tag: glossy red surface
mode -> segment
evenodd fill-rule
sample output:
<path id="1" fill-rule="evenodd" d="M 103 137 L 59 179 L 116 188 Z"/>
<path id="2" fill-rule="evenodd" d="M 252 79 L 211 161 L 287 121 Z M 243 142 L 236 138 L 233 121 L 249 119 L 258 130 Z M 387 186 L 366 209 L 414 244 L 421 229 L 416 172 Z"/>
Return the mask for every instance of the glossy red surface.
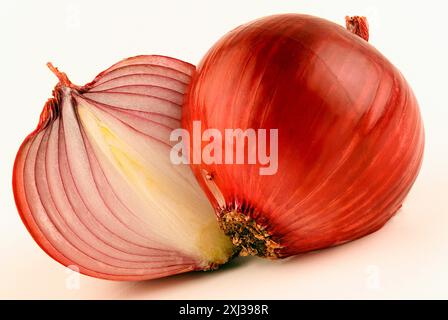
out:
<path id="1" fill-rule="evenodd" d="M 259 176 L 259 165 L 217 164 L 197 164 L 191 165 L 197 178 L 215 206 L 220 207 L 203 177 L 203 172 L 208 172 L 224 197 L 227 208 L 238 207 L 267 228 L 274 239 L 284 246 L 279 253 L 282 257 L 339 244 L 364 236 L 382 227 L 400 208 L 418 173 L 422 160 L 424 145 L 424 132 L 417 102 L 410 88 L 401 74 L 383 55 L 367 42 L 334 23 L 311 16 L 290 14 L 263 18 L 239 27 L 226 35 L 214 45 L 201 62 L 193 79 L 183 111 L 182 126 L 192 132 L 192 121 L 200 119 L 203 129 L 254 128 L 279 129 L 278 172 L 270 176 Z"/>

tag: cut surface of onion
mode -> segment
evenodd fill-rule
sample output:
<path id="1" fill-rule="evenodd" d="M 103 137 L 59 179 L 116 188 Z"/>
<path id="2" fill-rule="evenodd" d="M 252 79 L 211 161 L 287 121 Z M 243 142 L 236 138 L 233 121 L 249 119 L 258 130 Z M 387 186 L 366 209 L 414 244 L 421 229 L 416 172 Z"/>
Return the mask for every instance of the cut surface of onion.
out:
<path id="1" fill-rule="evenodd" d="M 187 165 L 173 165 L 169 157 L 172 143 L 169 138 L 172 130 L 180 127 L 181 107 L 185 90 L 195 69 L 193 65 L 174 59 L 161 56 L 138 56 L 121 61 L 98 75 L 95 80 L 82 87 L 74 86 L 64 74 L 49 64 L 60 80 L 53 92 L 54 97 L 46 103 L 37 128 L 25 140 L 19 150 L 14 167 L 13 186 L 17 207 L 28 230 L 39 245 L 53 258 L 66 266 L 73 265 L 79 268 L 80 272 L 95 277 L 118 280 L 141 280 L 161 277 L 194 270 L 208 270 L 226 262 L 233 253 L 233 246 L 219 227 L 210 204 Z"/>

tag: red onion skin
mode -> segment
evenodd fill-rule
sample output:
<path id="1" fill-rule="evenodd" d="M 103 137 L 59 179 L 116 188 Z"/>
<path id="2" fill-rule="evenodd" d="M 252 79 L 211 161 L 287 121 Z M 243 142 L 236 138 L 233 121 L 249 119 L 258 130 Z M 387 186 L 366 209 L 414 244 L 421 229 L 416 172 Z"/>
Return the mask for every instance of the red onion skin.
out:
<path id="1" fill-rule="evenodd" d="M 282 246 L 278 251 L 278 256 L 283 257 L 336 245 L 362 237 L 379 229 L 399 210 L 417 176 L 422 160 L 424 145 L 424 132 L 417 102 L 411 89 L 401 74 L 383 55 L 367 42 L 338 25 L 323 19 L 305 15 L 289 14 L 266 17 L 239 27 L 226 35 L 215 44 L 202 60 L 192 81 L 183 110 L 182 124 L 192 135 L 192 120 L 201 121 L 202 129 L 217 128 L 223 133 L 226 128 L 279 129 L 278 172 L 274 175 L 259 176 L 259 165 L 191 164 L 192 168 L 199 182 L 216 208 L 217 216 L 221 217 L 222 211 L 203 177 L 204 170 L 213 176 L 213 180 L 222 193 L 228 210 L 236 207 L 266 228 L 274 240 Z"/>
<path id="2" fill-rule="evenodd" d="M 357 35 L 363 39 L 367 41 L 369 40 L 369 30 L 368 23 L 366 17 L 359 16 L 355 16 L 351 17 L 347 15 L 345 19 L 346 23 L 346 29 L 352 33 Z"/>

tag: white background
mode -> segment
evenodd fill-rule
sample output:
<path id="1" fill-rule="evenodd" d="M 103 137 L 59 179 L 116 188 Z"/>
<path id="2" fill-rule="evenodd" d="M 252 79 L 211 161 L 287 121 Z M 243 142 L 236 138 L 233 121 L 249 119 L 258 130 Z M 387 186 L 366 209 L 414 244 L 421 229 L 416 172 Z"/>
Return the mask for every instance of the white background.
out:
<path id="1" fill-rule="evenodd" d="M 340 298 L 448 298 L 448 122 L 447 94 L 448 52 L 447 1 L 360 1 L 260 1 L 119 1 L 2 1 L 0 8 L 0 100 L 0 150 L 0 298 L 139 298 L 148 299 L 245 298 L 289 299 Z M 67 73 L 73 82 L 81 85 L 92 80 L 96 74 L 122 58 L 139 54 L 160 54 L 173 56 L 196 64 L 211 45 L 221 36 L 238 25 L 262 16 L 288 12 L 312 14 L 343 24 L 345 15 L 368 15 L 371 27 L 371 43 L 386 55 L 403 73 L 413 88 L 420 103 L 426 130 L 426 151 L 422 171 L 400 214 L 378 232 L 362 239 L 342 246 L 276 262 L 265 261 L 257 258 L 239 259 L 217 272 L 185 274 L 165 279 L 135 283 L 105 281 L 72 274 L 41 251 L 28 234 L 16 211 L 11 186 L 11 176 L 14 157 L 22 140 L 37 124 L 39 113 L 57 81 L 44 64 L 50 61 Z"/>

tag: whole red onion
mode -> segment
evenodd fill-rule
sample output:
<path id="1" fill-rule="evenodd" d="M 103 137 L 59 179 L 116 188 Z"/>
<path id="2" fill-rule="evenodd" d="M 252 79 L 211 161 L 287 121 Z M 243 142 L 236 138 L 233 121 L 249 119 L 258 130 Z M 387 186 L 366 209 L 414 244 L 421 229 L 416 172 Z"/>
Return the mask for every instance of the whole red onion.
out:
<path id="1" fill-rule="evenodd" d="M 357 17 L 347 20 L 349 31 L 331 22 L 307 15 L 288 14 L 267 17 L 248 23 L 230 32 L 212 47 L 200 64 L 190 86 L 182 117 L 183 127 L 193 134 L 193 121 L 200 121 L 202 132 L 213 127 L 224 135 L 224 129 L 278 129 L 278 170 L 273 175 L 260 175 L 260 169 L 266 166 L 258 162 L 254 164 L 193 163 L 192 167 L 197 178 L 213 204 L 222 227 L 244 255 L 248 254 L 276 258 L 340 244 L 364 236 L 381 228 L 400 208 L 418 173 L 422 160 L 424 145 L 424 132 L 417 102 L 411 89 L 402 75 L 382 54 L 366 41 L 368 34 L 365 20 Z M 202 150 L 208 144 L 202 141 Z"/>

